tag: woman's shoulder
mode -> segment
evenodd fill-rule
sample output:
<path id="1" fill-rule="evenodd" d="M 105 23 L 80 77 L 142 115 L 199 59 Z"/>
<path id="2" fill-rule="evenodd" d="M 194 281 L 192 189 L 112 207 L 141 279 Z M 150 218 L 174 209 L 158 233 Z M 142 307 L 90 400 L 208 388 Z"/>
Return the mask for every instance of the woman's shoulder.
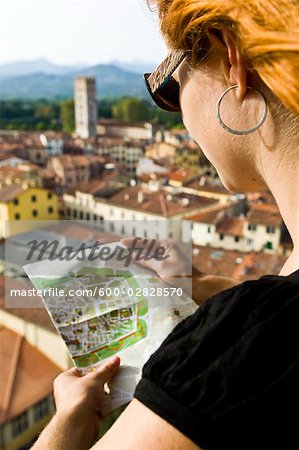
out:
<path id="1" fill-rule="evenodd" d="M 136 391 L 136 397 L 187 435 L 204 448 L 209 446 L 217 434 L 217 429 L 228 436 L 237 436 L 235 427 L 239 427 L 240 435 L 247 433 L 256 438 L 260 424 L 263 423 L 263 415 L 267 414 L 275 423 L 286 419 L 291 420 L 287 412 L 281 413 L 286 410 L 285 398 L 298 403 L 299 349 L 298 318 L 299 314 L 299 270 L 288 276 L 265 275 L 256 280 L 250 280 L 217 294 L 209 299 L 191 316 L 178 325 L 144 367 L 142 380 Z M 186 419 L 182 418 L 180 424 L 176 409 L 184 412 Z M 205 430 L 201 430 L 195 423 L 203 423 Z M 275 435 L 278 442 L 281 436 Z M 234 445 L 228 439 L 229 445 Z"/>
<path id="2" fill-rule="evenodd" d="M 238 330 L 239 335 L 245 333 L 251 327 L 255 326 L 259 323 L 263 323 L 268 320 L 272 321 L 275 315 L 280 316 L 283 310 L 288 310 L 299 307 L 299 269 L 288 276 L 270 275 L 264 275 L 257 279 L 244 281 L 238 285 L 222 291 L 211 297 L 203 303 L 193 315 L 186 319 L 180 324 L 175 329 L 162 345 L 162 347 L 184 336 L 187 332 L 189 339 L 193 332 L 197 341 L 201 337 L 206 338 L 212 334 L 222 333 L 226 329 L 232 337 L 236 337 L 232 330 Z"/>

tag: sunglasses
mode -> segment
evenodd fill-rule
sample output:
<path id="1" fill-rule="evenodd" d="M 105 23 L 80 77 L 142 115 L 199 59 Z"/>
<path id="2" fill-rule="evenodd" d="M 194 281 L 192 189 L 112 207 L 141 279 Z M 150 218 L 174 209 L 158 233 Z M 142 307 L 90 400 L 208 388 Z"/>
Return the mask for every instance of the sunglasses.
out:
<path id="1" fill-rule="evenodd" d="M 165 59 L 153 73 L 148 73 L 144 74 L 144 78 L 146 86 L 150 95 L 157 106 L 164 110 L 172 112 L 181 112 L 180 101 L 180 85 L 174 78 L 172 75 L 187 56 L 186 52 L 181 50 L 175 50 Z"/>

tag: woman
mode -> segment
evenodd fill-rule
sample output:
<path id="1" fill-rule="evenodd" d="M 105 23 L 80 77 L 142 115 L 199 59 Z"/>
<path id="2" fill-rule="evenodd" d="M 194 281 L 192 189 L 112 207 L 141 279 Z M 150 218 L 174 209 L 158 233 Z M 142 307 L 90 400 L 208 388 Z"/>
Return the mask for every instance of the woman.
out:
<path id="1" fill-rule="evenodd" d="M 185 126 L 217 170 L 224 185 L 232 192 L 251 192 L 269 188 L 276 200 L 285 223 L 293 239 L 293 251 L 278 276 L 270 275 L 226 289 L 206 301 L 196 313 L 178 326 L 144 367 L 143 378 L 137 387 L 134 399 L 106 435 L 91 448 L 98 449 L 137 450 L 168 449 L 272 449 L 299 448 L 298 426 L 299 334 L 299 159 L 298 155 L 299 71 L 298 0 L 158 0 L 162 31 L 170 48 L 175 51 L 156 73 L 146 76 L 149 91 L 159 106 L 174 111 L 181 109 Z M 80 378 L 73 369 L 58 377 L 55 384 L 57 413 L 33 449 L 70 449 L 89 448 L 95 435 L 96 419 L 100 406 L 104 383 L 118 371 L 119 359 L 114 357 L 100 371 Z"/>

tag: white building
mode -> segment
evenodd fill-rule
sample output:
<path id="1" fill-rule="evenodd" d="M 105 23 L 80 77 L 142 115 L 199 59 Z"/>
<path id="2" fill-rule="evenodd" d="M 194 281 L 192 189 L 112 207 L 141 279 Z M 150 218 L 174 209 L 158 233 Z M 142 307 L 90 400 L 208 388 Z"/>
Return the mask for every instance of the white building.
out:
<path id="1" fill-rule="evenodd" d="M 43 146 L 44 146 L 48 157 L 60 156 L 63 152 L 63 148 L 64 142 L 63 144 L 63 139 L 59 138 L 54 138 L 56 137 L 44 134 L 40 134 L 40 140 Z"/>
<path id="2" fill-rule="evenodd" d="M 90 77 L 76 77 L 75 82 L 75 114 L 76 132 L 79 137 L 86 138 L 92 137 L 96 135 L 97 113 L 96 88 L 96 82 L 94 78 Z"/>
<path id="3" fill-rule="evenodd" d="M 226 207 L 216 208 L 212 211 L 205 213 L 201 213 L 187 217 L 183 222 L 183 239 L 186 243 L 187 238 L 191 235 L 193 244 L 243 252 L 258 252 L 263 251 L 267 253 L 278 253 L 280 244 L 282 221 L 279 211 L 275 205 L 255 205 L 251 210 L 247 216 L 242 215 L 237 217 L 233 217 L 233 209 Z"/>
<path id="4" fill-rule="evenodd" d="M 115 232 L 117 235 L 161 239 L 171 238 L 176 239 L 181 239 L 181 230 L 182 220 L 186 215 L 208 209 L 217 202 L 213 200 L 200 197 L 195 198 L 185 195 L 173 195 L 155 187 L 151 189 L 140 186 L 134 186 L 122 190 L 108 199 L 109 201 L 97 198 L 90 194 L 83 193 L 77 191 L 74 195 L 64 194 L 65 217 L 69 219 L 90 220 L 96 223 L 99 228 L 106 232 Z"/>
<path id="5" fill-rule="evenodd" d="M 112 119 L 101 119 L 97 125 L 97 131 L 100 136 L 120 137 L 120 138 L 132 140 L 142 140 L 150 142 L 154 142 L 156 134 L 160 127 L 160 126 L 155 123 L 149 122 L 129 122 Z"/>

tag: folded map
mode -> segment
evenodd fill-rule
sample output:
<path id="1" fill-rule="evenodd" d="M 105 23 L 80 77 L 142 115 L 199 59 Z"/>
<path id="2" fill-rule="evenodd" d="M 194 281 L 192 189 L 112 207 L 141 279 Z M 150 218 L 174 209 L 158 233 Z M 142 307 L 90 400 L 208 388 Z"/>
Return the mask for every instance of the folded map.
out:
<path id="1" fill-rule="evenodd" d="M 136 385 L 141 377 L 142 367 L 178 323 L 197 309 L 196 304 L 179 288 L 173 287 L 165 283 L 153 272 L 132 262 L 128 265 L 125 258 L 121 259 L 113 255 L 115 249 L 122 247 L 124 252 L 128 250 L 119 243 L 104 244 L 110 251 L 110 258 L 97 258 L 104 246 L 99 245 L 96 249 L 85 250 L 84 258 L 70 257 L 63 259 L 45 260 L 23 266 L 25 271 L 36 289 L 40 291 L 45 306 L 58 332 L 64 340 L 73 361 L 82 374 L 98 368 L 104 360 L 114 355 L 119 355 L 121 359 L 121 369 L 109 387 L 111 392 L 107 396 L 101 412 L 105 416 L 120 406 L 126 404 L 132 399 Z M 87 257 L 92 251 L 92 258 Z"/>

